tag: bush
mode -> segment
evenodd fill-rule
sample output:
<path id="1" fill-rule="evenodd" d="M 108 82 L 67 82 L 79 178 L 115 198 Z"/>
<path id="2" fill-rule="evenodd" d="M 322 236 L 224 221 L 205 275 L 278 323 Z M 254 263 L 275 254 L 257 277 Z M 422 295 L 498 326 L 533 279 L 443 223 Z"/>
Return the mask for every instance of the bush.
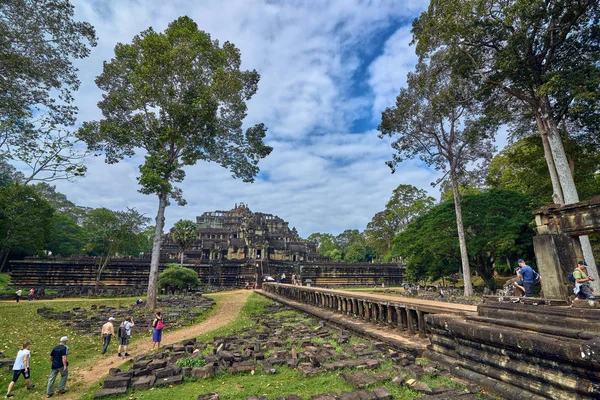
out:
<path id="1" fill-rule="evenodd" d="M 201 367 L 206 365 L 206 361 L 202 358 L 182 358 L 176 362 L 176 365 L 180 367 Z"/>
<path id="2" fill-rule="evenodd" d="M 200 281 L 197 273 L 195 270 L 174 264 L 170 264 L 168 268 L 159 275 L 158 286 L 168 291 L 182 290 L 183 289 L 194 288 L 200 285 Z"/>

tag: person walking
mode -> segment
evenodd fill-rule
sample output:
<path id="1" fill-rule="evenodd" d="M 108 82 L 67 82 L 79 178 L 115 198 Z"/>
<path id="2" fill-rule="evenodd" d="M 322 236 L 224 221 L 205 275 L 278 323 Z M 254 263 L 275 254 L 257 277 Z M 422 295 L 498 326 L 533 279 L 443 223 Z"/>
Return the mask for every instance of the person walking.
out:
<path id="1" fill-rule="evenodd" d="M 34 288 L 31 288 L 28 295 L 28 301 L 32 301 L 34 298 L 35 291 Z"/>
<path id="2" fill-rule="evenodd" d="M 157 312 L 155 316 L 157 317 L 154 320 L 152 325 L 153 327 L 152 341 L 153 343 L 152 350 L 154 350 L 155 346 L 158 345 L 157 348 L 159 350 L 162 337 L 162 333 L 164 326 L 164 322 L 160 312 Z"/>
<path id="3" fill-rule="evenodd" d="M 589 282 L 594 280 L 594 278 L 587 274 L 587 263 L 584 261 L 578 261 L 577 267 L 573 273 L 573 277 L 575 278 L 576 282 L 574 292 L 577 296 L 578 299 L 586 300 L 595 300 L 595 296 L 590 287 Z"/>
<path id="4" fill-rule="evenodd" d="M 16 298 L 16 302 L 19 303 L 22 293 L 22 291 L 23 290 L 19 289 L 15 292 Z"/>
<path id="5" fill-rule="evenodd" d="M 66 345 L 68 339 L 67 335 L 60 338 L 60 343 L 56 346 L 54 348 L 50 354 L 51 368 L 52 368 L 50 374 L 47 387 L 47 398 L 53 397 L 54 391 L 54 385 L 57 375 L 60 374 L 61 376 L 57 392 L 58 394 L 62 394 L 66 392 L 66 384 L 68 376 L 68 363 L 67 359 L 68 353 L 68 348 Z"/>
<path id="6" fill-rule="evenodd" d="M 30 385 L 30 354 L 31 354 L 29 349 L 31 344 L 28 340 L 22 345 L 22 349 L 18 352 L 12 369 L 13 371 L 13 378 L 8 387 L 6 398 L 9 398 L 15 396 L 11 392 L 16 382 L 22 373 L 23 377 L 24 376 L 26 388 L 27 390 L 31 390 L 35 388 L 35 385 Z"/>
<path id="7" fill-rule="evenodd" d="M 108 317 L 108 322 L 103 325 L 102 328 L 101 335 L 103 339 L 103 347 L 102 354 L 105 354 L 110 343 L 112 336 L 114 336 L 114 326 L 112 321 L 116 320 L 112 317 Z"/>
<path id="8" fill-rule="evenodd" d="M 119 328 L 120 344 L 118 348 L 118 357 L 121 357 L 121 351 L 123 348 L 124 357 L 128 357 L 130 353 L 127 353 L 129 343 L 131 335 L 131 328 L 135 325 L 131 316 L 126 316 L 125 321 L 122 322 Z"/>

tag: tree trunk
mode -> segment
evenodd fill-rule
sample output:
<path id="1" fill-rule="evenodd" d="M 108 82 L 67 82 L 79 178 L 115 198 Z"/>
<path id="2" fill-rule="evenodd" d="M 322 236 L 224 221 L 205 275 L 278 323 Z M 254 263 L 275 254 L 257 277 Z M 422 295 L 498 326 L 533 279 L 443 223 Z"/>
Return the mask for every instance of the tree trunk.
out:
<path id="1" fill-rule="evenodd" d="M 107 265 L 110 259 L 110 255 L 107 255 L 103 261 L 101 257 L 101 262 L 99 266 L 98 272 L 96 277 L 95 286 L 95 290 L 94 288 L 95 295 L 99 295 L 99 286 L 101 275 L 103 271 Z"/>
<path id="2" fill-rule="evenodd" d="M 154 236 L 148 286 L 146 308 L 153 311 L 156 307 L 158 272 L 160 257 L 160 251 L 162 236 L 164 225 L 164 216 L 167 203 L 167 194 L 158 194 L 159 204 L 156 220 L 155 234 Z"/>
<path id="3" fill-rule="evenodd" d="M 184 255 L 184 251 L 182 248 L 181 254 L 181 258 L 180 265 L 183 266 Z"/>
<path id="4" fill-rule="evenodd" d="M 579 202 L 579 198 L 568 159 L 563 146 L 558 125 L 551 115 L 550 110 L 549 101 L 547 98 L 543 98 L 536 112 L 536 119 L 540 119 L 541 127 L 538 123 L 543 138 L 543 133 L 542 129 L 547 133 L 548 141 L 557 176 L 561 186 L 563 195 L 563 204 L 571 204 Z M 580 236 L 579 238 L 584 258 L 588 265 L 588 273 L 598 279 L 598 270 L 595 261 L 590 241 L 588 236 Z M 600 280 L 595 280 L 589 284 L 594 289 L 596 293 L 600 292 Z M 572 265 L 572 269 L 576 268 Z"/>
<path id="5" fill-rule="evenodd" d="M 0 261 L 1 259 L 0 266 L 0 272 L 3 272 L 4 270 L 5 265 L 8 258 L 9 254 L 11 250 L 8 248 L 4 248 L 0 253 Z"/>
<path id="6" fill-rule="evenodd" d="M 462 212 L 461 203 L 457 180 L 455 174 L 451 172 L 451 181 L 454 197 L 456 218 L 460 250 L 464 284 L 464 296 L 473 296 L 473 291 L 467 250 L 462 217 Z"/>

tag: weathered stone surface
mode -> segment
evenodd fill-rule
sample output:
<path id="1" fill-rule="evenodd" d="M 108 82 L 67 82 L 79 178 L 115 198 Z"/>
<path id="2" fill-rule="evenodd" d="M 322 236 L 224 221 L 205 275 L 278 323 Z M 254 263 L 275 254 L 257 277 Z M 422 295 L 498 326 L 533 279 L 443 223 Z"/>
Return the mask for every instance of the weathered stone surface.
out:
<path id="1" fill-rule="evenodd" d="M 95 393 L 94 398 L 99 398 L 116 395 L 122 395 L 126 393 L 127 391 L 127 387 L 119 387 L 117 388 L 104 388 L 100 390 Z"/>
<path id="2" fill-rule="evenodd" d="M 392 394 L 391 393 L 386 387 L 377 387 L 373 389 L 374 394 L 378 400 L 392 400 L 393 398 Z"/>
<path id="3" fill-rule="evenodd" d="M 123 387 L 127 388 L 130 384 L 131 378 L 126 376 L 110 376 L 110 375 L 105 378 L 103 385 L 104 388 L 118 388 Z"/>
<path id="4" fill-rule="evenodd" d="M 338 399 L 336 395 L 332 393 L 327 393 L 323 394 L 319 394 L 311 396 L 311 400 L 336 400 Z"/>
<path id="5" fill-rule="evenodd" d="M 153 360 L 152 362 L 147 365 L 147 369 L 152 371 L 155 370 L 159 369 L 164 368 L 167 366 L 167 361 L 163 360 Z"/>
<path id="6" fill-rule="evenodd" d="M 358 390 L 358 391 L 353 392 L 359 396 L 360 400 L 377 400 L 374 393 L 364 390 Z"/>
<path id="7" fill-rule="evenodd" d="M 197 379 L 209 379 L 214 377 L 216 372 L 216 367 L 213 365 L 206 365 L 202 367 L 197 367 L 193 368 L 190 375 Z"/>
<path id="8" fill-rule="evenodd" d="M 132 381 L 131 385 L 133 390 L 142 390 L 149 389 L 153 386 L 156 379 L 157 378 L 153 375 L 145 375 L 147 376 L 143 376 L 137 377 L 132 379 Z"/>
<path id="9" fill-rule="evenodd" d="M 347 381 L 352 385 L 359 388 L 362 388 L 376 383 L 378 381 L 373 377 L 361 372 L 357 372 L 355 373 L 348 373 L 340 374 L 340 378 L 341 378 Z"/>
<path id="10" fill-rule="evenodd" d="M 230 370 L 232 374 L 247 372 L 253 371 L 255 368 L 254 363 L 251 361 L 244 361 L 240 362 L 236 362 L 231 366 Z"/>
<path id="11" fill-rule="evenodd" d="M 197 400 L 220 400 L 220 398 L 219 393 L 214 392 L 212 393 L 202 394 L 198 396 Z"/>
<path id="12" fill-rule="evenodd" d="M 183 379 L 183 375 L 175 375 L 177 376 L 172 376 L 160 379 L 155 380 L 155 386 L 166 386 L 174 384 L 178 384 L 182 383 Z"/>

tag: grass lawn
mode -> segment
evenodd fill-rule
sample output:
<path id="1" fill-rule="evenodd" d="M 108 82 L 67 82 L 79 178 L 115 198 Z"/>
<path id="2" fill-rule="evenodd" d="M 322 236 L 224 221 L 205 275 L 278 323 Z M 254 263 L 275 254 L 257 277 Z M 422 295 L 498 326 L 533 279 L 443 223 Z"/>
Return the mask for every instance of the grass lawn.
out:
<path id="1" fill-rule="evenodd" d="M 102 341 L 100 335 L 100 326 L 98 326 L 98 334 L 93 336 L 80 334 L 65 325 L 64 321 L 43 318 L 37 314 L 37 309 L 47 305 L 58 311 L 66 311 L 78 307 L 88 308 L 92 304 L 111 306 L 115 307 L 128 306 L 136 302 L 137 297 L 112 299 L 102 298 L 45 302 L 41 300 L 29 302 L 25 299 L 18 303 L 12 301 L 0 303 L 0 350 L 5 358 L 14 358 L 24 341 L 31 341 L 31 379 L 36 388 L 30 392 L 25 391 L 23 377 L 18 380 L 12 392 L 18 399 L 40 399 L 44 395 L 50 368 L 49 355 L 53 347 L 57 345 L 61 336 L 68 336 L 70 375 L 74 373 L 76 368 L 85 368 L 101 358 Z M 5 392 L 12 377 L 12 372 L 8 373 L 5 369 L 0 370 L 0 396 L 4 396 Z M 75 382 L 74 377 L 70 376 L 67 386 L 70 392 L 81 390 Z M 148 336 L 139 334 L 134 330 L 132 337 L 132 343 L 148 340 Z M 199 316 L 195 323 L 200 322 L 215 313 L 211 310 Z M 116 350 L 117 339 L 115 337 L 111 343 L 111 349 Z M 7 369 L 13 369 L 11 364 Z M 218 304 L 219 299 L 214 297 Z"/>

